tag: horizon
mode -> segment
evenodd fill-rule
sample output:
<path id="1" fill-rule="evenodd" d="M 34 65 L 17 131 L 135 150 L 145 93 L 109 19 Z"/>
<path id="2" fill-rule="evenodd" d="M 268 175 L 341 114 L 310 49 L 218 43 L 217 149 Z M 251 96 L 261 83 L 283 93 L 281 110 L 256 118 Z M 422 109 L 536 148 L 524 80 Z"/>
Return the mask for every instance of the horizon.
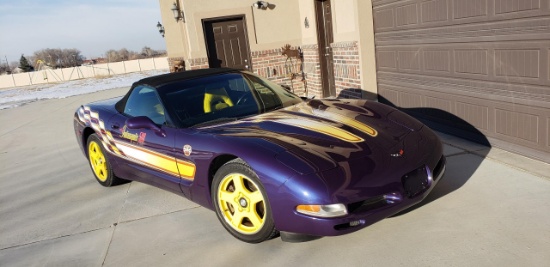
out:
<path id="1" fill-rule="evenodd" d="M 5 14 L 0 14 L 0 64 L 11 63 L 19 60 L 22 54 L 27 58 L 34 55 L 36 51 L 49 48 L 56 49 L 78 49 L 83 57 L 87 59 L 103 57 L 109 49 L 118 50 L 125 48 L 131 51 L 140 52 L 143 47 L 147 46 L 155 50 L 166 50 L 165 42 L 156 27 L 157 22 L 161 21 L 158 1 L 138 0 L 104 0 L 90 1 L 52 0 L 16 1 L 0 0 L 0 10 Z"/>

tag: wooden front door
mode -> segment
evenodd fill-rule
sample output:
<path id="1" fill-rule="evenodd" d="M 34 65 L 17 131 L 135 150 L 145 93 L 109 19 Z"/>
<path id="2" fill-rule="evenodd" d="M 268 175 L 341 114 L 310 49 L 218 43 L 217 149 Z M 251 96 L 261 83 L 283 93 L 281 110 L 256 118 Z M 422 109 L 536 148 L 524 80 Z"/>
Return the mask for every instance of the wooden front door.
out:
<path id="1" fill-rule="evenodd" d="M 205 33 L 205 38 L 209 64 L 209 68 L 224 67 L 251 70 L 250 55 L 244 19 L 244 16 L 228 18 L 203 20 L 203 24 Z"/>
<path id="2" fill-rule="evenodd" d="M 334 75 L 332 50 L 330 46 L 333 42 L 333 34 L 331 10 L 331 4 L 330 0 L 315 0 L 315 7 L 317 26 L 317 31 L 319 55 L 321 74 L 323 97 L 336 96 Z"/>

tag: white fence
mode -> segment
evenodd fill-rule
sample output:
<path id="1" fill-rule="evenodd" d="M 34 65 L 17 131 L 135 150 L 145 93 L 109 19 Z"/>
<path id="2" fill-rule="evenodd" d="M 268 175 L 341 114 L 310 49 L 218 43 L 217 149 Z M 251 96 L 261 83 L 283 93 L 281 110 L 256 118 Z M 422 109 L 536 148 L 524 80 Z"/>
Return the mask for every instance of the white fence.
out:
<path id="1" fill-rule="evenodd" d="M 128 73 L 152 70 L 169 70 L 168 60 L 165 56 L 161 58 L 152 58 L 110 63 L 99 64 L 59 69 L 47 69 L 38 71 L 23 73 L 8 75 L 0 75 L 0 88 L 8 88 L 31 85 L 52 83 L 96 77 L 108 76 Z"/>

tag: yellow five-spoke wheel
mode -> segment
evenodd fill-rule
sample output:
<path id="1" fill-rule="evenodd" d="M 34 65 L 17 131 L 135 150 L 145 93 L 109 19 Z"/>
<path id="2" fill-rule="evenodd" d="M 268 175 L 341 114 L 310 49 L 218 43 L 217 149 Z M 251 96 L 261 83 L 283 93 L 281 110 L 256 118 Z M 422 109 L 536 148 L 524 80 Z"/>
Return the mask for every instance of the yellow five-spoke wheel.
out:
<path id="1" fill-rule="evenodd" d="M 103 145 L 96 134 L 91 134 L 87 140 L 87 152 L 90 165 L 96 179 L 100 184 L 107 187 L 112 186 L 118 184 L 122 182 L 122 180 L 116 177 L 113 172 L 110 164 L 107 158 L 103 149 Z"/>
<path id="2" fill-rule="evenodd" d="M 236 159 L 225 164 L 219 169 L 214 178 L 212 188 L 212 198 L 216 208 L 216 212 L 220 221 L 228 231 L 230 233 L 237 238 L 250 243 L 258 243 L 273 237 L 278 233 L 275 229 L 268 200 L 262 185 L 253 170 L 242 160 Z"/>

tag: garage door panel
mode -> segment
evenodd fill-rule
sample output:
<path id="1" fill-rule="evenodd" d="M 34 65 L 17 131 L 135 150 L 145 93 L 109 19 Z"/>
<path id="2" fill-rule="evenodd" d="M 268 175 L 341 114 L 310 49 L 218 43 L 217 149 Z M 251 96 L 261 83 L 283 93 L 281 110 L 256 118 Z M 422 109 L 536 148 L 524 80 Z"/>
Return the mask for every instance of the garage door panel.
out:
<path id="1" fill-rule="evenodd" d="M 473 99 L 463 99 L 463 101 L 458 100 L 455 103 L 456 108 L 455 115 L 456 115 L 475 127 L 480 130 L 485 130 L 485 131 L 489 130 L 489 107 L 484 104 L 480 103 L 476 103 L 471 101 Z M 466 102 L 465 100 L 469 100 Z"/>
<path id="2" fill-rule="evenodd" d="M 403 73 L 383 72 L 381 71 L 377 73 L 379 86 L 384 85 L 401 86 L 406 88 L 421 89 L 425 91 L 430 91 L 444 93 L 450 93 L 463 96 L 471 96 L 498 101 L 511 104 L 516 104 L 529 105 L 544 108 L 550 108 L 550 88 L 547 86 L 537 86 L 521 84 L 494 82 L 490 82 L 479 80 L 437 76 L 425 75 L 418 75 Z"/>
<path id="3" fill-rule="evenodd" d="M 424 24 L 435 23 L 439 23 L 449 21 L 450 15 L 449 0 L 431 0 L 425 1 L 420 3 L 421 7 L 421 22 Z"/>
<path id="4" fill-rule="evenodd" d="M 484 20 L 489 14 L 488 10 L 489 8 L 489 0 L 452 0 L 453 10 L 452 14 L 454 20 L 463 20 L 467 19 L 483 17 Z M 460 22 L 463 23 L 465 22 Z"/>
<path id="5" fill-rule="evenodd" d="M 454 25 L 462 27 L 468 24 L 503 24 L 501 22 L 507 22 L 511 20 L 518 20 L 518 22 L 527 18 L 542 17 L 546 16 L 550 14 L 549 2 L 538 0 L 414 0 L 398 1 L 373 1 L 374 24 L 375 30 L 378 33 L 389 31 L 419 29 L 430 29 L 443 26 L 450 28 Z"/>
<path id="6" fill-rule="evenodd" d="M 532 17 L 524 19 L 460 25 L 447 26 L 443 25 L 432 25 L 435 27 L 422 28 L 418 28 L 407 30 L 381 31 L 375 33 L 375 41 L 376 45 L 422 44 L 434 44 L 484 42 L 528 40 L 547 40 L 550 36 L 550 13 L 540 17 Z"/>
<path id="7" fill-rule="evenodd" d="M 492 130 L 490 123 L 490 117 L 495 107 L 489 103 L 480 100 L 476 98 L 453 95 L 450 98 L 448 93 L 444 94 L 410 87 L 386 84 L 383 84 L 379 86 L 379 94 L 383 97 L 383 101 L 388 101 L 394 105 L 402 108 L 407 112 L 426 117 L 434 121 L 445 124 L 451 124 L 453 127 L 468 131 L 472 130 L 470 125 L 474 126 L 480 131 L 487 133 Z M 385 97 L 389 91 L 398 96 L 391 99 Z M 411 101 L 411 96 L 415 97 Z"/>
<path id="8" fill-rule="evenodd" d="M 546 0 L 495 0 L 495 15 L 506 15 L 506 18 L 510 18 L 509 16 L 510 14 L 519 13 L 523 14 L 525 16 L 533 16 L 543 12 L 548 9 L 548 1 Z"/>
<path id="9" fill-rule="evenodd" d="M 378 47 L 377 56 L 377 65 L 381 71 L 395 71 L 401 73 L 405 73 L 436 76 L 441 77 L 456 77 L 468 79 L 507 83 L 513 83 L 544 86 L 548 86 L 549 75 L 549 54 L 550 42 L 544 41 L 531 42 L 521 41 L 511 42 L 487 42 L 467 44 L 454 44 L 424 45 L 420 47 L 416 45 Z"/>
<path id="10" fill-rule="evenodd" d="M 427 73 L 432 73 L 432 71 L 434 75 L 451 75 L 453 69 L 452 64 L 452 50 L 440 47 L 430 48 L 422 49 L 422 56 L 421 61 L 423 62 L 422 67 L 423 65 L 423 71 Z"/>
<path id="11" fill-rule="evenodd" d="M 540 143 L 539 137 L 540 115 L 510 110 L 507 108 L 495 108 L 495 123 L 496 127 L 495 132 L 500 135 L 503 135 L 509 138 L 520 139 L 519 142 L 528 142 L 535 145 Z"/>
<path id="12" fill-rule="evenodd" d="M 496 101 L 488 101 L 484 99 L 453 94 L 448 92 L 444 94 L 403 86 L 381 84 L 378 89 L 383 101 L 388 101 L 414 115 L 420 115 L 436 123 L 448 126 L 451 133 L 461 132 L 467 135 L 468 130 L 472 133 L 471 125 L 492 140 L 494 144 L 498 144 L 505 148 L 524 153 L 531 151 L 531 156 L 535 155 L 543 160 L 540 156 L 550 152 L 550 141 L 548 137 L 550 118 L 550 114 L 547 109 L 534 108 L 526 105 L 515 104 L 511 105 Z M 409 98 L 412 94 L 416 97 L 412 102 Z M 421 104 L 411 105 L 411 103 L 418 103 L 419 98 Z M 392 95 L 391 99 L 386 98 L 385 95 Z"/>
<path id="13" fill-rule="evenodd" d="M 381 69 L 392 70 L 397 70 L 397 52 L 395 51 L 385 51 L 381 50 L 376 52 L 377 66 L 377 67 Z"/>

